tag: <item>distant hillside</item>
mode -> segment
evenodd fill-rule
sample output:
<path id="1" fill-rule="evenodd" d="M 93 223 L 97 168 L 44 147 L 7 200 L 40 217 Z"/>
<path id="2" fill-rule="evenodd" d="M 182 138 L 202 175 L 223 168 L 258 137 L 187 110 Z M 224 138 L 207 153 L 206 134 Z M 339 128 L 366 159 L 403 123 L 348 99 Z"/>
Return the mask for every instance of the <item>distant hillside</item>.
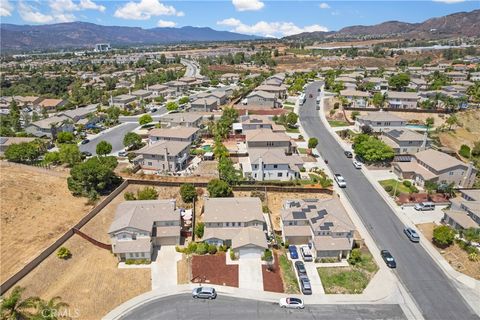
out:
<path id="1" fill-rule="evenodd" d="M 224 31 L 219 31 L 208 28 L 193 27 L 144 29 L 137 27 L 104 26 L 82 22 L 74 22 L 45 25 L 24 25 L 0 24 L 0 44 L 3 51 L 24 51 L 54 49 L 81 48 L 93 47 L 95 43 L 107 42 L 113 45 L 138 45 L 192 42 L 217 41 L 235 41 L 260 39 L 260 37 Z"/>
<path id="2" fill-rule="evenodd" d="M 302 33 L 283 38 L 289 40 L 312 40 L 317 41 L 319 40 L 345 38 L 343 39 L 364 37 L 371 38 L 375 38 L 399 36 L 414 38 L 433 39 L 443 37 L 463 36 L 476 37 L 480 36 L 480 10 L 476 10 L 469 12 L 460 12 L 441 17 L 429 19 L 420 23 L 409 23 L 397 21 L 390 21 L 370 26 L 349 26 L 335 32 L 318 32 Z"/>

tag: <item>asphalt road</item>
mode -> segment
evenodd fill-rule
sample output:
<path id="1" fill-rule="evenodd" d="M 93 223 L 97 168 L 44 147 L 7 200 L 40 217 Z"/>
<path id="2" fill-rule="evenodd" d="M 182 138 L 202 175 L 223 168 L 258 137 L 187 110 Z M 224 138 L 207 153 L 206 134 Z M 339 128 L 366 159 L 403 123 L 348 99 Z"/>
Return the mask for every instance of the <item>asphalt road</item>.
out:
<path id="1" fill-rule="evenodd" d="M 84 145 L 80 145 L 79 148 L 81 152 L 87 151 L 93 154 L 91 155 L 96 155 L 96 146 L 100 141 L 104 140 L 112 144 L 112 154 L 122 150 L 124 148 L 123 141 L 124 136 L 139 126 L 138 122 L 135 123 L 125 123 L 121 124 L 106 132 L 103 132 L 97 136 L 93 139 L 90 139 L 90 142 Z"/>
<path id="2" fill-rule="evenodd" d="M 200 71 L 196 64 L 189 60 L 183 59 L 182 58 L 181 63 L 186 66 L 185 77 L 194 77 L 198 75 L 200 75 Z"/>
<path id="3" fill-rule="evenodd" d="M 469 319 L 479 319 L 449 279 L 421 246 L 410 242 L 403 233 L 403 224 L 362 173 L 353 167 L 352 160 L 345 157 L 342 148 L 330 134 L 320 118 L 316 109 L 316 100 L 319 84 L 315 83 L 306 88 L 306 102 L 300 109 L 300 120 L 303 127 L 310 137 L 317 137 L 319 141 L 317 149 L 324 159 L 328 160 L 329 166 L 334 173 L 341 173 L 347 181 L 347 187 L 345 193 L 380 249 L 388 249 L 396 259 L 397 264 L 396 274 L 414 299 L 425 318 L 434 320 Z M 308 98 L 311 93 L 314 98 Z"/>
<path id="4" fill-rule="evenodd" d="M 257 319 L 266 320 L 297 319 L 347 320 L 358 319 L 406 319 L 399 305 L 309 305 L 303 310 L 291 310 L 279 308 L 278 304 L 230 297 L 218 296 L 216 300 L 195 300 L 188 293 L 161 298 L 138 308 L 121 318 L 125 320 L 151 320 L 164 319 L 173 320 L 180 319 L 211 320 L 215 319 L 228 320 L 232 319 L 251 320 Z"/>

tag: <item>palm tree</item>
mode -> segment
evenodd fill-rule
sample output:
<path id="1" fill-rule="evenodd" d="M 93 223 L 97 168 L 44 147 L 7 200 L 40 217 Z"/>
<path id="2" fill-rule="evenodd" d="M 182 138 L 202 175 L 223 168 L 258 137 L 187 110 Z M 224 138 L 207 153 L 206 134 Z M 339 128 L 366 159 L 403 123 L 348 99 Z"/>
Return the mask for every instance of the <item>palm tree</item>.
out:
<path id="1" fill-rule="evenodd" d="M 25 289 L 17 285 L 12 291 L 8 297 L 3 297 L 1 303 L 1 312 L 0 314 L 2 319 L 15 320 L 29 319 L 32 315 L 30 311 L 40 299 L 37 297 L 30 297 L 22 300 L 22 294 Z"/>
<path id="2" fill-rule="evenodd" d="M 56 320 L 61 318 L 59 311 L 64 308 L 68 307 L 67 303 L 61 301 L 61 297 L 57 296 L 47 301 L 39 299 L 36 303 L 37 312 L 32 318 L 32 320 L 38 319 L 47 320 Z"/>

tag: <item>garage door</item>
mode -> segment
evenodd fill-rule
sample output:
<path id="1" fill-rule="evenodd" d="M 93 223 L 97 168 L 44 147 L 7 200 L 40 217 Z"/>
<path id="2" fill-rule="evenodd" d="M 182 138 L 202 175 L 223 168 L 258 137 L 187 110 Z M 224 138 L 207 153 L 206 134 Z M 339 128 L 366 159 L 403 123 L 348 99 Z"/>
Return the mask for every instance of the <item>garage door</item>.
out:
<path id="1" fill-rule="evenodd" d="M 262 250 L 258 248 L 241 248 L 239 251 L 240 259 L 259 259 L 261 258 Z"/>
<path id="2" fill-rule="evenodd" d="M 175 245 L 179 243 L 179 237 L 157 237 L 156 240 L 156 245 Z"/>
<path id="3" fill-rule="evenodd" d="M 310 238 L 309 237 L 301 236 L 290 236 L 292 237 L 287 237 L 287 239 L 288 243 L 294 245 L 304 245 L 308 243 Z"/>

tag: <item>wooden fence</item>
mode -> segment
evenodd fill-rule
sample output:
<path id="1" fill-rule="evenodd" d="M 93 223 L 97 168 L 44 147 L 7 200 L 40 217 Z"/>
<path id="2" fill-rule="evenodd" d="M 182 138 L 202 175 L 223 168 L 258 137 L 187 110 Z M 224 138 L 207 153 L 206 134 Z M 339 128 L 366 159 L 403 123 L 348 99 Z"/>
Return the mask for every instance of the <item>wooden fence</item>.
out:
<path id="1" fill-rule="evenodd" d="M 389 108 L 387 107 L 379 109 L 380 108 L 374 108 L 356 107 L 352 107 L 344 106 L 343 108 L 344 110 L 355 111 L 364 111 L 371 112 L 383 110 L 383 111 L 396 112 L 403 112 L 422 113 L 443 114 L 447 114 L 453 112 L 445 109 L 409 109 Z"/>

